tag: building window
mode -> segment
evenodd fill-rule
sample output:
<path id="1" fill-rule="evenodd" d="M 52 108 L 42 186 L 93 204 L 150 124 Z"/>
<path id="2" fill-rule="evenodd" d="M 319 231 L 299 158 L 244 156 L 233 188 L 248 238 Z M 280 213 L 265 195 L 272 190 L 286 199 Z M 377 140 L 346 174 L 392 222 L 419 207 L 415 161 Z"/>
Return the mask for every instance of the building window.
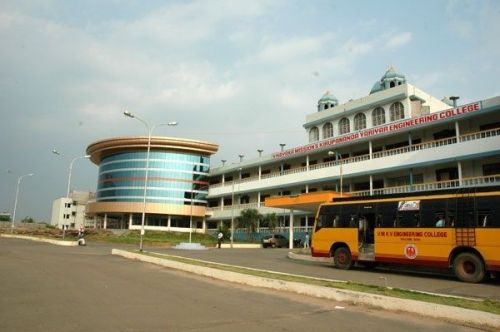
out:
<path id="1" fill-rule="evenodd" d="M 365 114 L 361 113 L 358 113 L 354 118 L 354 129 L 355 131 L 363 129 L 367 128 L 366 127 L 366 118 Z"/>
<path id="2" fill-rule="evenodd" d="M 323 138 L 326 138 L 333 137 L 333 125 L 329 122 L 323 126 Z"/>
<path id="3" fill-rule="evenodd" d="M 316 127 L 312 127 L 309 132 L 309 141 L 311 142 L 318 141 L 319 139 L 319 129 Z"/>
<path id="4" fill-rule="evenodd" d="M 384 124 L 385 124 L 386 120 L 385 119 L 385 111 L 382 107 L 378 107 L 374 109 L 372 113 L 372 120 L 373 126 L 378 126 Z"/>
<path id="5" fill-rule="evenodd" d="M 483 170 L 483 175 L 486 176 L 495 175 L 500 174 L 500 163 L 493 163 L 491 164 L 485 164 L 482 166 Z"/>
<path id="6" fill-rule="evenodd" d="M 349 119 L 345 118 L 342 118 L 339 122 L 339 134 L 341 135 L 346 134 L 350 132 L 350 126 Z"/>
<path id="7" fill-rule="evenodd" d="M 395 102 L 397 103 L 393 103 L 390 107 L 390 122 L 400 120 L 404 118 L 404 107 L 402 103 L 400 102 Z"/>

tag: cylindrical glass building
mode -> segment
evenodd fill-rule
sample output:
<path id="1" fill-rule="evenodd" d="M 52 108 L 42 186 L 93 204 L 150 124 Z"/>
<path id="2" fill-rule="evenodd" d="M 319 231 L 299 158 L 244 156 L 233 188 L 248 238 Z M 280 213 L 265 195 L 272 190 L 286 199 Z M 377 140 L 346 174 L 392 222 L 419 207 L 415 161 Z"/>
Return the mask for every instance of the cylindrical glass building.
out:
<path id="1" fill-rule="evenodd" d="M 146 212 L 145 229 L 189 231 L 190 224 L 202 230 L 206 230 L 205 219 L 206 197 L 208 193 L 208 176 L 210 164 L 210 156 L 217 151 L 218 145 L 202 141 L 165 137 L 151 137 L 149 162 L 147 158 L 148 137 L 120 137 L 100 141 L 90 144 L 87 149 L 92 161 L 99 167 L 95 202 L 90 203 L 87 208 L 87 215 L 93 216 L 98 227 L 140 229 L 142 212 Z M 146 195 L 144 190 L 147 176 Z"/>

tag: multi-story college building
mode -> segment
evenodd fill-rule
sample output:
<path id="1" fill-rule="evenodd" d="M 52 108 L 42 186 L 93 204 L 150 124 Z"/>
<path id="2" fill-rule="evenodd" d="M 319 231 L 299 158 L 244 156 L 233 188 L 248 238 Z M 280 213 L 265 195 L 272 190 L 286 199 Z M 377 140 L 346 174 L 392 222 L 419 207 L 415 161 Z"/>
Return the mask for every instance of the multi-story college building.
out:
<path id="1" fill-rule="evenodd" d="M 415 191 L 438 190 L 443 188 L 485 186 L 500 183 L 500 96 L 457 107 L 457 96 L 440 100 L 408 83 L 403 75 L 390 68 L 373 87 L 368 96 L 342 103 L 332 94 L 328 92 L 318 101 L 316 112 L 307 115 L 304 126 L 308 143 L 302 146 L 287 148 L 277 146 L 277 152 L 211 169 L 209 178 L 210 184 L 208 199 L 210 221 L 227 222 L 246 208 L 256 208 L 262 213 L 276 213 L 281 218 L 281 225 L 289 226 L 291 216 L 295 230 L 302 231 L 312 226 L 315 208 L 322 200 L 332 197 L 321 193 L 331 190 L 356 196 L 363 196 Z M 265 205 L 266 198 L 272 196 L 290 195 L 289 207 L 293 207 L 293 196 L 310 193 L 309 204 L 295 205 L 295 212 Z"/>
<path id="2" fill-rule="evenodd" d="M 478 101 L 464 105 L 457 105 L 457 97 L 438 99 L 408 83 L 404 75 L 391 68 L 374 85 L 368 96 L 342 103 L 329 91 L 318 102 L 316 111 L 307 115 L 304 125 L 307 143 L 297 147 L 278 147 L 276 152 L 265 154 L 256 148 L 256 158 L 224 163 L 221 167 L 210 168 L 210 156 L 218 150 L 218 146 L 212 143 L 178 138 L 152 137 L 146 200 L 146 229 L 189 231 L 191 223 L 198 233 L 214 230 L 223 223 L 227 226 L 245 209 L 256 208 L 261 214 L 276 213 L 282 228 L 292 226 L 299 236 L 313 225 L 315 207 L 335 195 L 367 196 L 403 192 L 495 185 L 500 184 L 500 96 Z M 99 168 L 96 197 L 87 206 L 86 213 L 97 227 L 140 229 L 146 171 L 147 137 L 120 137 L 95 142 L 88 146 L 87 153 Z M 271 196 L 289 196 L 288 209 L 264 202 Z M 298 195 L 302 196 L 301 205 L 294 205 L 293 200 Z"/>

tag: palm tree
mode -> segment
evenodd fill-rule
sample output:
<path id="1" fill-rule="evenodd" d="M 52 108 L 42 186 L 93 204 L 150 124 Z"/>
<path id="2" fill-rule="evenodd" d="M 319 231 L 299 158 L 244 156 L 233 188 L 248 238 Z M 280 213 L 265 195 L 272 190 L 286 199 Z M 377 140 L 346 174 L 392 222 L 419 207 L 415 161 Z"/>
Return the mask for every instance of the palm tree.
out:
<path id="1" fill-rule="evenodd" d="M 251 239 L 253 239 L 253 234 L 255 233 L 257 226 L 258 222 L 262 219 L 262 215 L 259 213 L 257 209 L 246 209 L 242 211 L 241 210 L 240 216 L 236 218 L 238 225 L 238 227 L 246 228 L 248 234 Z"/>
<path id="2" fill-rule="evenodd" d="M 263 216 L 263 224 L 268 226 L 270 232 L 273 232 L 278 225 L 278 221 L 277 217 L 275 213 L 271 213 Z"/>

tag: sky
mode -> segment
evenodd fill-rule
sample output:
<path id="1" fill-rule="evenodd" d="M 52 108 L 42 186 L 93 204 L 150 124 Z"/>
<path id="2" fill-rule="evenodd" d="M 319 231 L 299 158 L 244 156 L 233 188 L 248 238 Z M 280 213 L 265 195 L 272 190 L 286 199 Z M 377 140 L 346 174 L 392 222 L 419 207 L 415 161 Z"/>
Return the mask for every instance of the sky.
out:
<path id="1" fill-rule="evenodd" d="M 289 148 L 306 144 L 305 117 L 317 110 L 317 102 L 328 89 L 342 102 L 368 95 L 374 83 L 392 66 L 405 75 L 408 82 L 439 98 L 452 95 L 460 95 L 460 104 L 500 95 L 500 42 L 500 1 L 491 0 L 351 1 L 254 0 L 162 1 L 95 0 L 79 1 L 51 0 L 0 0 L 0 211 L 13 212 L 18 178 L 24 174 L 35 173 L 21 180 L 16 219 L 31 217 L 40 222 L 50 222 L 53 200 L 65 196 L 70 162 L 74 158 L 85 155 L 87 146 L 93 142 L 111 137 L 147 134 L 144 125 L 122 115 L 126 109 L 152 124 L 178 121 L 178 127 L 158 127 L 153 135 L 180 137 L 219 143 L 219 152 L 211 157 L 211 167 L 220 166 L 223 158 L 229 163 L 239 161 L 238 155 L 243 153 L 245 160 L 257 158 L 259 148 L 266 155 L 280 150 L 280 142 Z M 71 190 L 96 191 L 98 167 L 86 159 L 77 159 L 73 165 Z"/>

